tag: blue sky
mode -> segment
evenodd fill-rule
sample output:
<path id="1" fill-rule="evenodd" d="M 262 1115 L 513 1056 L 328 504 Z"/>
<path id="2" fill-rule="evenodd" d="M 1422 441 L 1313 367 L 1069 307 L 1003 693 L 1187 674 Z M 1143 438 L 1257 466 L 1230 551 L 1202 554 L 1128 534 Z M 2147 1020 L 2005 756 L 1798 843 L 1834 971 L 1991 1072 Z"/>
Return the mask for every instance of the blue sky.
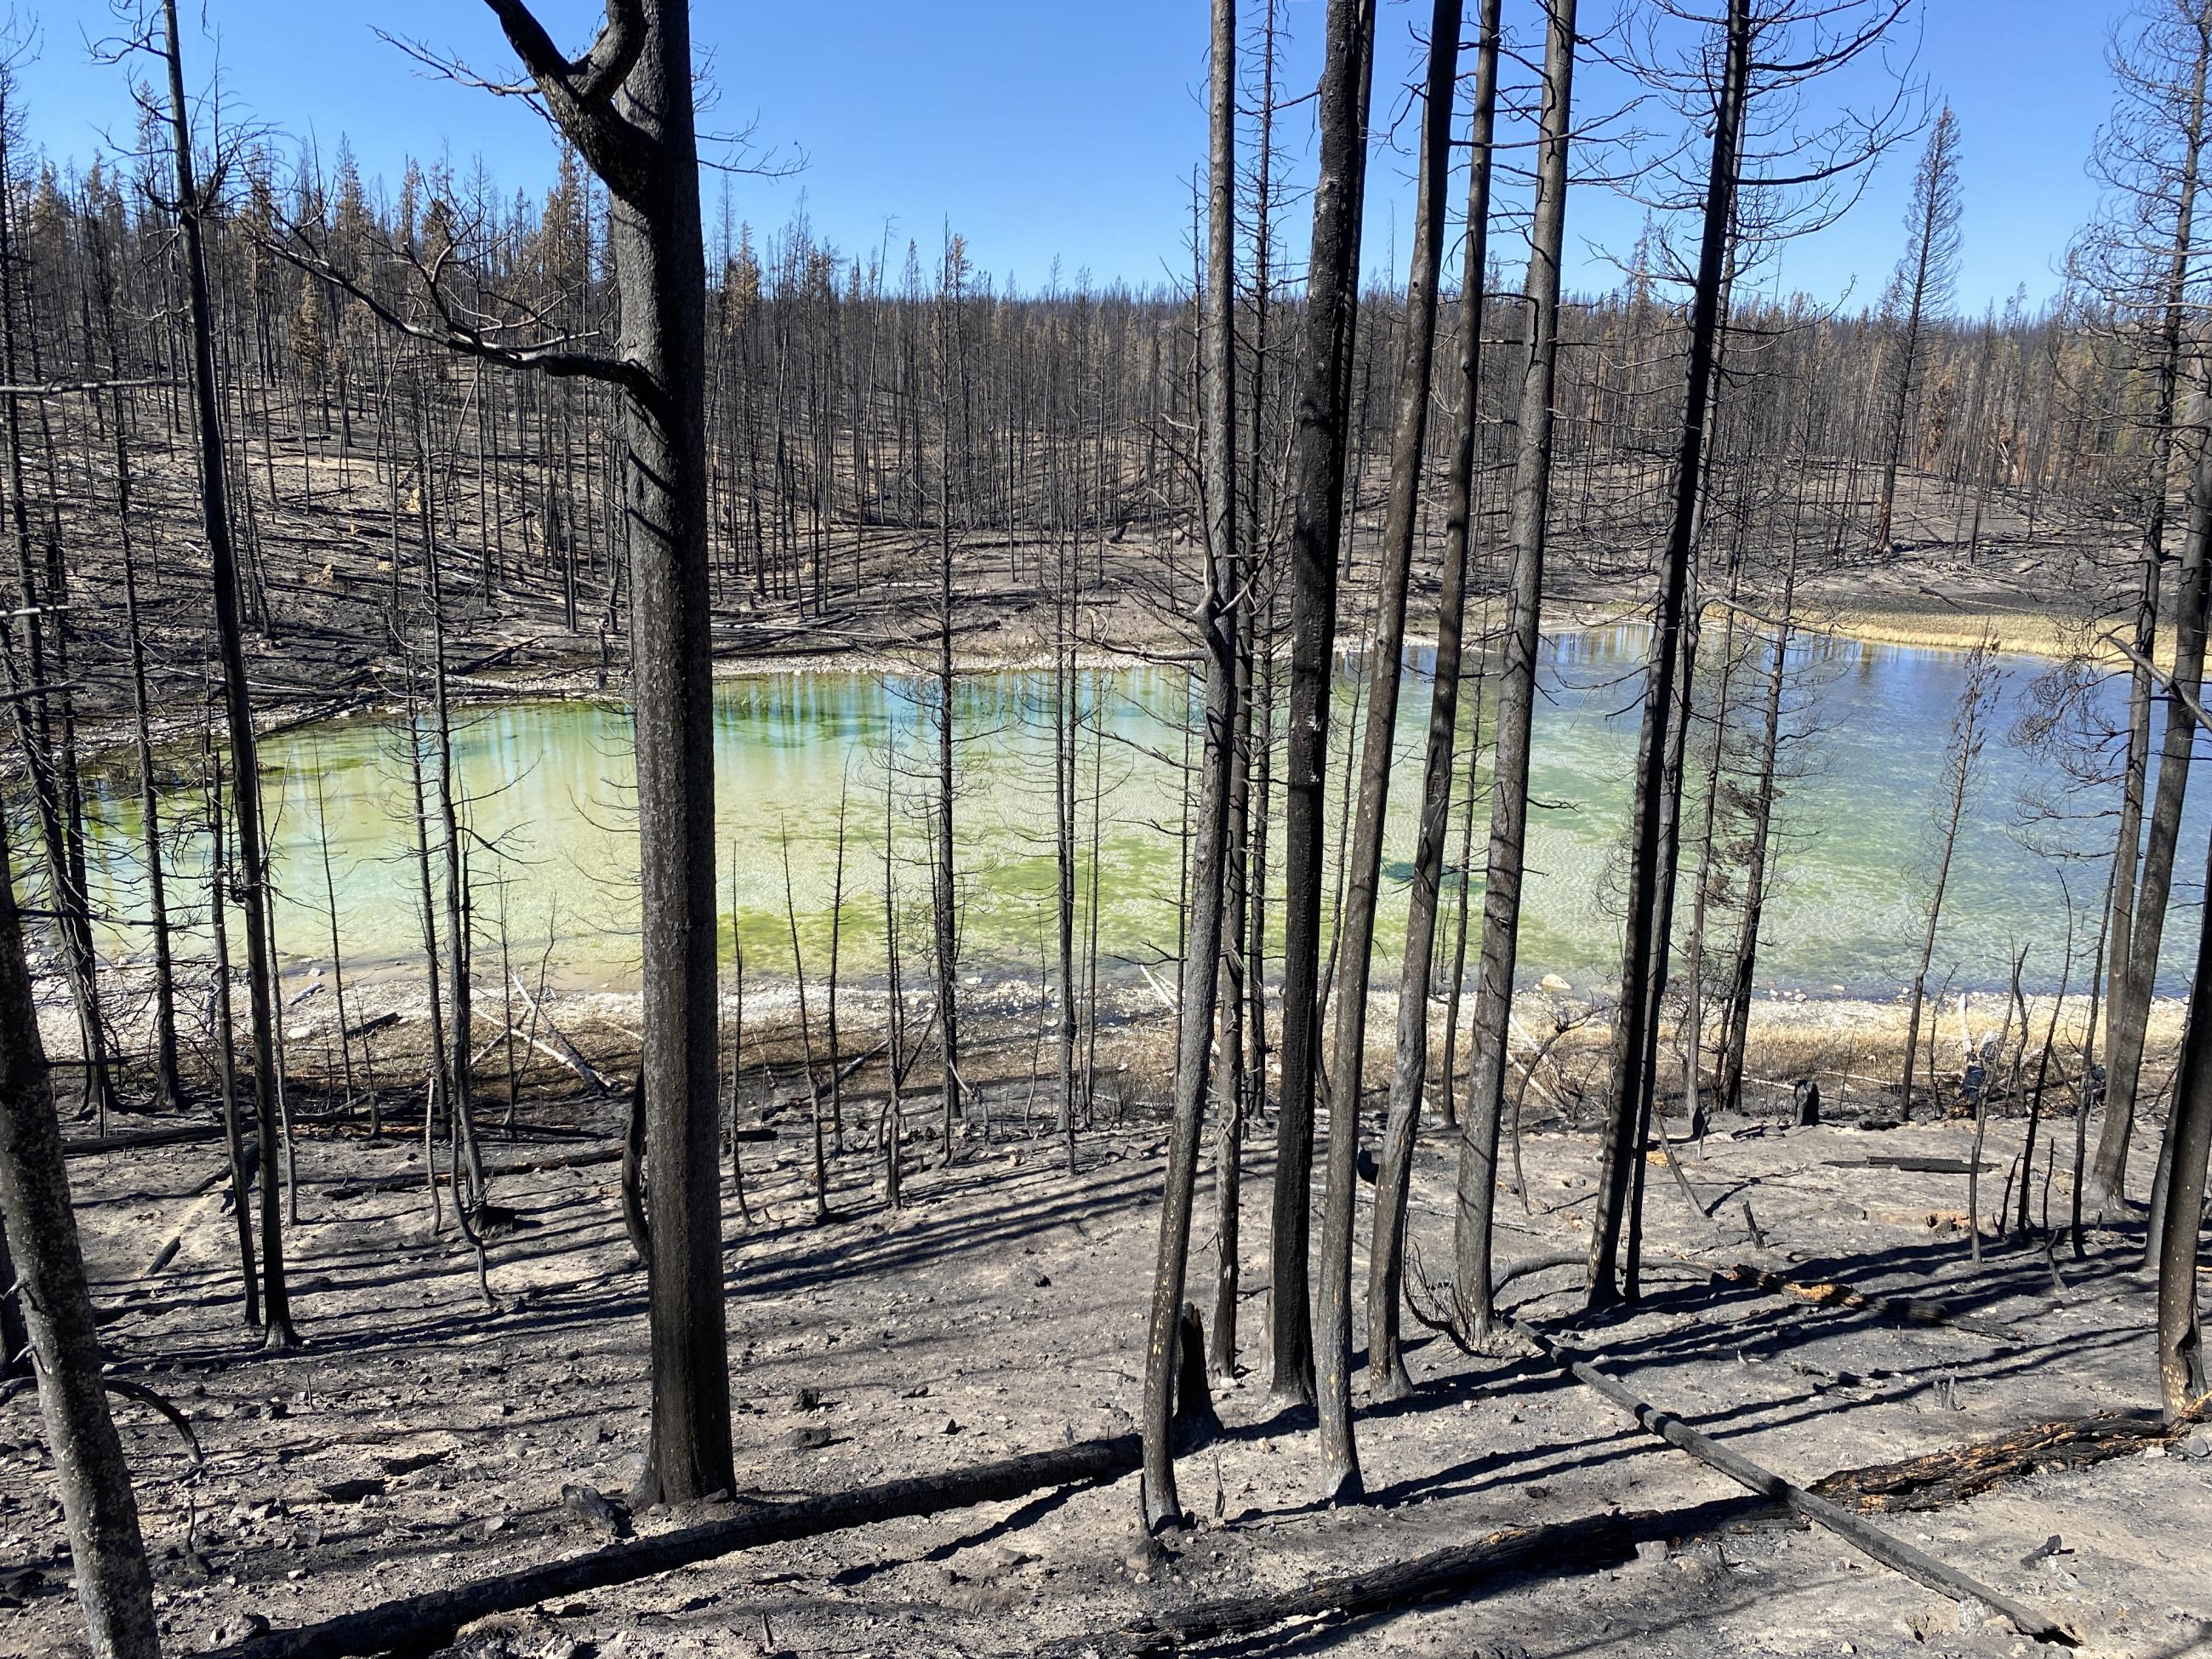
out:
<path id="1" fill-rule="evenodd" d="M 983 268 L 1034 289 L 1051 271 L 1147 284 L 1187 270 L 1191 170 L 1203 157 L 1204 0 L 942 0 L 695 1 L 695 32 L 714 88 L 708 125 L 755 128 L 758 142 L 806 165 L 792 179 L 733 180 L 733 212 L 760 228 L 783 224 L 803 199 L 817 234 L 848 251 L 913 236 L 929 249 L 948 221 Z M 368 172 L 396 179 L 408 156 L 447 154 L 463 169 L 479 154 L 504 186 L 544 187 L 554 154 L 542 124 L 522 105 L 428 79 L 370 27 L 420 38 L 491 73 L 511 65 L 489 10 L 455 0 L 185 0 L 195 82 L 220 65 L 226 108 L 331 150 L 344 134 Z M 2054 266 L 2070 234 L 2095 203 L 2082 163 L 2110 99 L 2100 50 L 2109 8 L 2053 0 L 1925 0 L 1906 48 L 1917 45 L 1916 73 L 1959 112 L 1965 143 L 1961 309 L 1977 311 L 2023 283 L 2037 300 L 2055 289 Z M 19 19 L 36 21 L 40 57 L 22 71 L 20 94 L 33 143 L 79 164 L 132 124 L 118 70 L 90 62 L 85 42 L 113 32 L 106 0 L 17 0 Z M 1875 298 L 1897 256 L 1916 143 L 1887 159 L 1856 211 L 1834 228 L 1789 248 L 1773 282 L 1823 297 Z M 1576 194 L 1569 221 L 1583 288 L 1613 281 L 1603 255 L 1629 252 L 1644 210 L 1595 187 Z M 1408 251 L 1411 158 L 1378 153 L 1371 169 L 1366 264 L 1372 274 Z M 1402 106 L 1430 9 L 1414 0 L 1382 0 L 1376 124 Z M 1291 45 L 1278 95 L 1309 92 L 1317 74 L 1322 0 L 1285 0 Z M 598 8 L 585 0 L 541 0 L 540 16 L 571 49 L 586 41 Z M 1583 73 L 1577 101 L 1592 115 L 1620 94 L 1618 80 L 1594 69 Z M 1301 155 L 1310 146 L 1310 112 L 1303 106 L 1283 117 L 1283 142 Z M 1508 24 L 1534 37 L 1531 0 L 1507 0 Z M 1285 214 L 1284 244 L 1303 252 L 1303 205 Z M 1612 16 L 1611 0 L 1582 0 L 1585 29 Z M 710 223 L 720 181 L 708 179 Z"/>

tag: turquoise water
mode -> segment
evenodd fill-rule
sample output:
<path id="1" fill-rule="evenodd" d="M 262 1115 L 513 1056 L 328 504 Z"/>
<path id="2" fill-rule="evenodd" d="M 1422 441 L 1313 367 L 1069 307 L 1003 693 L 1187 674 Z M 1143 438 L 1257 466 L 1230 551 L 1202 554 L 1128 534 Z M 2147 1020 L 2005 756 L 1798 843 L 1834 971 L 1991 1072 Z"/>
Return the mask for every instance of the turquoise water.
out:
<path id="1" fill-rule="evenodd" d="M 811 975 L 827 966 L 841 794 L 847 820 L 842 970 L 871 977 L 883 969 L 887 787 L 893 881 L 909 971 L 927 963 L 934 727 L 927 684 L 896 676 L 814 672 L 737 678 L 717 684 L 718 892 L 750 973 L 771 980 L 790 972 L 784 857 Z M 1888 996 L 1910 976 L 1924 913 L 1933 798 L 1963 670 L 1957 653 L 1811 641 L 1793 656 L 1787 787 L 1760 980 L 1785 988 Z M 455 752 L 467 794 L 477 960 L 496 972 L 503 910 L 509 955 L 530 972 L 544 954 L 557 983 L 625 987 L 638 961 L 629 719 L 617 705 L 564 701 L 497 705 L 460 716 Z M 269 741 L 264 751 L 283 954 L 291 969 L 329 957 L 325 845 L 349 970 L 391 973 L 420 962 L 422 928 L 403 724 L 368 719 L 312 728 Z M 1587 989 L 1617 972 L 1620 929 L 1611 878 L 1626 826 L 1645 632 L 1622 627 L 1549 641 L 1537 725 L 1522 965 L 1527 981 L 1553 972 Z M 963 678 L 956 700 L 959 780 L 955 810 L 966 972 L 1032 980 L 1054 945 L 1053 770 L 1045 676 L 994 672 Z M 1186 680 L 1172 669 L 1085 674 L 1079 841 L 1086 924 L 1093 775 L 1098 782 L 1097 932 L 1104 972 L 1129 976 L 1176 952 Z M 2020 833 L 2020 801 L 2039 772 L 2005 737 L 2035 663 L 2013 663 L 1954 872 L 1934 971 L 1968 986 L 2002 985 L 2023 945 L 2031 985 L 2055 984 L 2067 922 L 2056 866 Z M 1413 659 L 1403 691 L 1378 956 L 1395 969 L 1429 694 L 1426 661 Z M 144 915 L 137 809 L 127 783 L 95 789 L 91 858 L 96 906 L 117 919 Z M 2199 789 L 2184 843 L 2164 981 L 2177 989 L 2192 958 L 2207 823 Z M 204 915 L 205 854 L 194 793 L 172 799 L 173 906 L 196 927 Z M 2085 956 L 2105 878 L 2101 863 L 2071 869 Z M 107 929 L 110 951 L 143 949 L 127 921 Z M 1331 787 L 1342 774 L 1342 725 L 1332 745 Z M 1340 723 L 1357 688 L 1347 676 L 1335 697 Z M 2114 686 L 2105 709 L 2117 725 L 2123 691 Z M 1747 713 L 1758 690 L 1747 681 L 1735 694 Z M 1279 872 L 1280 795 L 1270 860 Z M 2081 830 L 2084 845 L 2111 832 L 2100 823 Z"/>

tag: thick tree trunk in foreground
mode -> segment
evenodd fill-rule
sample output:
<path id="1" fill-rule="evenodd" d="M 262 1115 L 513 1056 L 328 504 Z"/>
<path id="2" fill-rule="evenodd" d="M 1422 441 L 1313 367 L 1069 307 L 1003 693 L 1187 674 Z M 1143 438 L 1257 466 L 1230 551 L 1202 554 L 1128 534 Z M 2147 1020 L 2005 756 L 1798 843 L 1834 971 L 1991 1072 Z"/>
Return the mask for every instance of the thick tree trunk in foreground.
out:
<path id="1" fill-rule="evenodd" d="M 1237 33 L 1235 0 L 1212 0 L 1209 106 L 1208 232 L 1203 319 L 1206 580 L 1197 617 L 1204 658 L 1204 726 L 1200 789 L 1189 876 L 1189 923 L 1182 960 L 1172 1124 L 1147 1344 L 1142 1423 L 1145 1452 L 1142 1502 L 1146 1525 L 1154 1530 L 1183 1524 L 1170 1444 L 1189 1235 L 1218 986 L 1224 900 L 1223 873 L 1235 739 L 1235 683 L 1237 633 L 1236 342 L 1234 338 Z"/>
<path id="2" fill-rule="evenodd" d="M 1698 265 L 1691 309 L 1691 337 L 1672 514 L 1646 684 L 1633 809 L 1622 971 L 1612 1046 L 1610 1115 L 1589 1261 L 1587 1291 L 1591 1306 L 1603 1306 L 1620 1296 L 1619 1255 L 1632 1178 L 1642 1165 L 1644 1133 L 1655 1051 L 1654 1031 L 1666 974 L 1673 844 L 1680 784 L 1680 736 L 1686 729 L 1694 634 L 1686 629 L 1685 605 L 1696 543 L 1713 365 L 1719 343 L 1736 177 L 1735 147 L 1753 31 L 1747 0 L 1730 0 L 1726 26 L 1725 64 L 1715 113 Z"/>
<path id="3" fill-rule="evenodd" d="M 2190 706 L 2202 690 L 2206 649 L 2208 599 L 2212 599 L 2212 502 L 2204 499 L 2212 485 L 2212 446 L 2199 441 L 2174 611 L 2172 663 L 2165 694 L 2166 719 L 2130 924 L 2125 971 L 2112 981 L 2107 1020 L 2107 1102 L 2091 1190 L 2106 1209 L 2113 1207 L 2123 1190 L 2130 1133 L 2138 1093 L 2151 997 L 2154 988 L 2197 725 Z M 2197 406 L 2206 406 L 2200 389 Z"/>
<path id="4" fill-rule="evenodd" d="M 103 1659 L 154 1659 L 159 1651 L 150 1583 L 130 1476 L 103 1392 L 100 1355 L 43 1048 L 39 1036 L 7 851 L 0 842 L 0 1218 L 14 1271 L 13 1285 L 33 1352 L 41 1413 L 61 1492 L 79 1597 L 93 1653 Z"/>
<path id="5" fill-rule="evenodd" d="M 1526 330 L 1509 537 L 1511 548 L 1477 989 L 1473 1019 L 1474 1049 L 1455 1188 L 1454 1284 L 1471 1337 L 1487 1337 L 1494 1317 L 1490 1261 L 1498 1135 L 1503 1109 L 1528 806 L 1528 792 L 1553 436 L 1576 20 L 1576 0 L 1549 0 L 1530 262 L 1526 280 Z"/>
<path id="6" fill-rule="evenodd" d="M 2212 1392 L 2212 1374 L 2203 1351 L 2198 1286 L 2199 1241 L 2209 1152 L 2212 1152 L 2212 927 L 2201 935 L 2191 1006 L 2166 1139 L 2170 1164 L 2164 1216 L 2152 1243 L 2158 1269 L 2157 1348 L 2160 1389 L 2167 1419 L 2177 1419 Z"/>
<path id="7" fill-rule="evenodd" d="M 621 276 L 619 335 L 612 362 L 560 363 L 554 371 L 611 380 L 623 388 L 622 484 L 633 580 L 634 684 L 643 969 L 641 1082 L 647 1101 L 653 1400 L 649 1461 L 636 1494 L 641 1502 L 685 1502 L 733 1488 L 717 1151 L 717 951 L 708 490 L 704 428 L 705 282 L 687 0 L 608 0 L 606 22 L 588 53 L 568 63 L 520 0 L 487 0 L 561 130 L 608 187 L 611 246 Z"/>
<path id="8" fill-rule="evenodd" d="M 1423 118 L 1416 219 L 1379 576 L 1378 613 L 1370 659 L 1370 692 L 1357 787 L 1358 804 L 1337 933 L 1342 977 L 1337 1004 L 1329 1088 L 1329 1141 L 1316 1340 L 1321 1432 L 1328 1485 L 1340 1498 L 1358 1497 L 1363 1488 L 1351 1415 L 1352 1264 L 1363 1062 L 1375 922 L 1401 673 L 1406 614 L 1428 414 L 1449 163 L 1450 125 L 1462 6 L 1458 0 L 1433 0 Z M 1417 1012 L 1425 1027 L 1425 998 Z"/>
<path id="9" fill-rule="evenodd" d="M 2166 278 L 2154 401 L 2142 562 L 2133 629 L 2136 662 L 2130 675 L 2130 719 L 2110 909 L 2112 1016 L 2106 1115 L 2089 1178 L 2088 1208 L 2109 1218 L 2123 1201 L 2145 1022 L 2153 984 L 2135 982 L 2135 921 L 2139 910 L 2136 884 L 2148 766 L 2153 692 L 2153 659 L 2164 565 L 2166 511 L 2178 430 L 2175 414 L 2179 391 L 2188 284 L 2194 251 L 2193 225 L 2204 137 L 2206 82 L 2212 63 L 2212 32 L 2200 20 L 2190 92 L 2183 105 L 2180 170 L 2175 186 L 2173 240 Z"/>
<path id="10" fill-rule="evenodd" d="M 1277 1399 L 1309 1400 L 1313 1393 L 1313 1338 L 1308 1308 L 1311 1153 L 1317 1070 L 1325 772 L 1338 561 L 1341 537 L 1348 391 L 1346 371 L 1357 307 L 1357 263 L 1364 167 L 1367 72 L 1374 27 L 1373 0 L 1328 0 L 1324 67 L 1318 94 L 1321 145 L 1291 455 L 1292 601 L 1289 732 L 1285 764 L 1285 942 L 1282 985 L 1281 1089 L 1273 1210 L 1270 1389 Z"/>
<path id="11" fill-rule="evenodd" d="M 1489 200 L 1502 0 L 1482 0 L 1471 137 L 1472 156 L 1458 328 L 1459 425 L 1447 481 L 1445 544 L 1437 605 L 1437 653 L 1409 908 L 1400 978 L 1398 1023 L 1385 1130 L 1379 1157 L 1366 1307 L 1370 1395 L 1376 1401 L 1401 1398 L 1412 1390 L 1399 1342 L 1405 1224 L 1415 1131 L 1427 1072 L 1429 1007 L 1445 840 L 1449 830 L 1462 649 L 1464 601 L 1473 513 L 1473 477 L 1477 434 Z M 1444 1038 L 1448 1054 L 1455 1023 L 1455 998 Z"/>

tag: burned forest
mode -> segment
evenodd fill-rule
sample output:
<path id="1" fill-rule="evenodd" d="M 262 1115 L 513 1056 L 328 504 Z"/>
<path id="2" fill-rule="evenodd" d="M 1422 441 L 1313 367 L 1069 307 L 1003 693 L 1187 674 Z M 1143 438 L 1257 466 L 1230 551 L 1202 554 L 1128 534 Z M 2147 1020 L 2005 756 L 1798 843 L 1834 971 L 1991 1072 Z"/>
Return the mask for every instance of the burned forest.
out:
<path id="1" fill-rule="evenodd" d="M 2212 787 L 2202 780 L 2212 582 L 2212 208 L 2203 204 L 2212 3 L 1818 0 L 1133 0 L 1128 7 L 279 6 L 271 0 L 25 0 L 0 28 L 0 1656 L 558 1658 L 1043 1656 L 2212 1655 Z"/>

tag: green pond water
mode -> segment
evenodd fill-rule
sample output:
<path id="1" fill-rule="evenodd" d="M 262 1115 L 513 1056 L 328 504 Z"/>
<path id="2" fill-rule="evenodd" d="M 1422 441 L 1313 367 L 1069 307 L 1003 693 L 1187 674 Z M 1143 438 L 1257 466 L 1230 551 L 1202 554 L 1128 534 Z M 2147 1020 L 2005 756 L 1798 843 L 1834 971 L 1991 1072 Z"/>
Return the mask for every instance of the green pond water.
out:
<path id="1" fill-rule="evenodd" d="M 841 972 L 872 979 L 883 974 L 886 781 L 902 951 L 910 974 L 927 966 L 933 716 L 927 684 L 891 676 L 810 672 L 726 679 L 717 684 L 718 891 L 753 984 L 789 975 L 785 858 L 810 976 L 823 971 L 830 948 L 841 793 L 848 818 Z M 1887 997 L 1911 976 L 1932 866 L 1931 805 L 1963 671 L 1956 654 L 1814 641 L 1797 651 L 1790 696 L 1790 769 L 1759 980 L 1787 989 Z M 477 963 L 496 974 L 502 915 L 509 953 L 528 975 L 546 952 L 556 983 L 624 988 L 639 961 L 629 716 L 611 704 L 562 701 L 469 710 L 457 730 L 457 762 L 467 792 Z M 403 725 L 356 720 L 293 732 L 264 747 L 282 954 L 289 974 L 329 959 L 325 850 L 349 972 L 398 973 L 420 963 L 422 929 Z M 1548 641 L 1537 728 L 1521 965 L 1525 981 L 1554 972 L 1584 991 L 1617 974 L 1620 931 L 1613 874 L 1626 829 L 1645 631 L 1625 627 Z M 1188 683 L 1178 671 L 1158 668 L 1084 676 L 1079 927 L 1088 925 L 1093 775 L 1098 783 L 1097 928 L 1103 973 L 1130 978 L 1176 952 Z M 1034 981 L 1054 929 L 1053 772 L 1046 677 L 994 672 L 959 682 L 957 832 L 964 973 Z M 2020 830 L 2021 799 L 2038 783 L 2033 761 L 2004 738 L 2037 664 L 2014 663 L 1954 866 L 1934 971 L 1969 987 L 2002 986 L 2021 945 L 2032 985 L 2056 984 L 2067 922 L 2056 867 Z M 90 859 L 95 905 L 112 917 L 106 947 L 119 956 L 144 950 L 142 842 L 134 792 L 120 776 L 94 787 Z M 1377 955 L 1395 975 L 1429 695 L 1426 659 L 1412 657 L 1405 678 Z M 2192 960 L 2207 830 L 2199 788 L 2183 845 L 2162 988 L 2179 988 Z M 206 852 L 195 790 L 170 800 L 172 905 L 194 931 L 204 921 Z M 2069 870 L 2086 956 L 2105 871 L 2084 860 Z M 1342 719 L 1358 688 L 1347 673 L 1337 688 L 1331 793 L 1342 782 Z M 1279 792 L 1270 862 L 1279 872 Z"/>

